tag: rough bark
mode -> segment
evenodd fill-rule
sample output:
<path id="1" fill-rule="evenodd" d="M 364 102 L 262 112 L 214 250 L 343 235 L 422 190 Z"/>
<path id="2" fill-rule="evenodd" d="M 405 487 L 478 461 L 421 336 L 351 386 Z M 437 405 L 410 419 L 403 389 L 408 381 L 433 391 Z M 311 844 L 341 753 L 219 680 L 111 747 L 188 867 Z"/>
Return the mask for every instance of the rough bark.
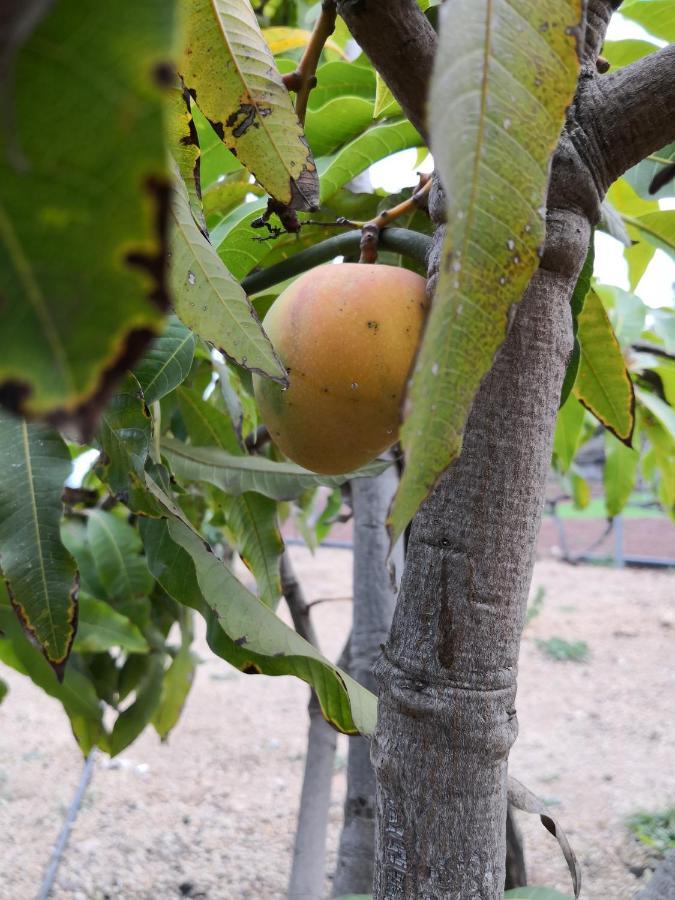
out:
<path id="1" fill-rule="evenodd" d="M 312 690 L 308 707 L 309 725 L 306 756 L 288 896 L 290 900 L 314 900 L 322 895 L 325 881 L 325 846 L 337 737 L 337 733 L 323 718 L 318 700 Z M 286 551 L 282 557 L 281 564 L 282 590 L 297 632 L 314 646 L 319 646 L 311 620 L 309 608 Z"/>
<path id="2" fill-rule="evenodd" d="M 378 70 L 402 108 L 405 114 L 425 139 L 427 135 L 425 123 L 427 89 L 431 73 L 436 45 L 436 34 L 417 4 L 416 0 L 388 0 L 381 2 L 374 0 L 338 0 L 338 11 L 346 23 L 352 35 Z"/>
<path id="3" fill-rule="evenodd" d="M 356 480 L 351 483 L 354 518 L 353 595 L 353 617 L 350 644 L 350 675 L 370 690 L 375 690 L 373 665 L 389 632 L 396 598 L 397 584 L 403 568 L 402 547 L 397 548 L 388 563 L 389 542 L 385 524 L 388 511 L 398 483 L 397 471 L 393 466 L 377 478 Z M 350 737 L 349 742 L 347 776 L 347 793 L 344 810 L 344 818 L 333 889 L 334 896 L 370 893 L 373 879 L 374 848 L 375 777 L 370 758 L 370 744 L 364 737 Z"/>
<path id="4" fill-rule="evenodd" d="M 570 300 L 607 184 L 607 148 L 600 139 L 611 132 L 630 144 L 633 114 L 638 121 L 640 156 L 668 142 L 675 126 L 657 102 L 654 117 L 615 96 L 606 113 L 607 98 L 594 64 L 614 3 L 589 0 L 584 62 L 577 93 L 553 161 L 548 199 L 547 232 L 541 263 L 519 305 L 510 332 L 480 388 L 467 423 L 461 457 L 451 465 L 416 516 L 411 531 L 403 580 L 389 640 L 376 667 L 381 706 L 371 754 L 377 775 L 375 900 L 410 898 L 454 900 L 496 900 L 502 896 L 505 874 L 508 753 L 518 732 L 515 705 L 517 661 L 562 381 L 572 346 Z M 612 178 L 635 160 L 635 152 L 624 147 L 621 153 L 613 147 Z M 442 235 L 438 229 L 430 264 L 430 289 L 435 285 Z M 655 85 L 663 82 L 657 64 L 640 69 Z M 614 82 L 615 90 L 632 82 L 627 74 Z M 443 205 L 436 199 L 431 210 L 438 222 Z M 610 125 L 605 116 L 624 117 Z"/>

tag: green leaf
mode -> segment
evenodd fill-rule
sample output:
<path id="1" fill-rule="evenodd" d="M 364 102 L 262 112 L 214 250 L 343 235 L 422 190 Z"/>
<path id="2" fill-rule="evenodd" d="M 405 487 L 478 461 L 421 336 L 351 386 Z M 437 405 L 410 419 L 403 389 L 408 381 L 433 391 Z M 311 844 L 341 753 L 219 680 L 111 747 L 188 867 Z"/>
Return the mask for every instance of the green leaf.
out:
<path id="1" fill-rule="evenodd" d="M 222 142 L 208 121 L 193 102 L 190 109 L 197 129 L 200 151 L 200 182 L 203 195 L 224 177 L 236 173 L 248 177 L 248 173 L 237 159 Z"/>
<path id="2" fill-rule="evenodd" d="M 79 596 L 78 628 L 74 649 L 78 652 L 90 652 L 94 653 L 106 651 L 114 647 L 119 647 L 128 653 L 147 653 L 149 649 L 147 642 L 137 627 L 126 617 L 119 614 L 108 604 L 83 593 Z"/>
<path id="3" fill-rule="evenodd" d="M 650 200 L 666 197 L 672 197 L 675 193 L 675 187 L 672 180 L 653 195 L 649 191 L 649 187 L 655 175 L 659 173 L 665 166 L 675 161 L 675 141 L 658 151 L 650 157 L 640 162 L 625 173 L 624 179 L 628 181 L 640 197 Z"/>
<path id="4" fill-rule="evenodd" d="M 665 430 L 670 436 L 671 440 L 675 441 L 675 410 L 660 398 L 654 394 L 641 388 L 635 387 L 635 393 L 637 398 L 642 405 L 658 420 Z"/>
<path id="5" fill-rule="evenodd" d="M 563 894 L 552 888 L 531 886 L 533 887 L 521 887 L 504 892 L 504 900 L 574 900 L 568 895 Z"/>
<path id="6" fill-rule="evenodd" d="M 648 241 L 656 247 L 663 250 L 675 259 L 675 210 L 660 210 L 635 218 L 624 217 L 626 222 L 636 228 L 642 238 Z"/>
<path id="7" fill-rule="evenodd" d="M 261 239 L 261 235 L 251 227 L 251 223 L 261 215 L 265 208 L 265 203 L 256 200 L 241 206 L 219 223 L 210 234 L 212 242 L 224 264 L 235 279 L 241 280 L 270 250 Z"/>
<path id="8" fill-rule="evenodd" d="M 113 493 L 117 495 L 131 490 L 133 473 L 139 474 L 143 472 L 151 441 L 150 417 L 145 406 L 143 393 L 138 380 L 129 372 L 120 389 L 111 399 L 102 413 L 97 438 L 103 453 L 96 466 L 97 475 L 109 485 Z"/>
<path id="9" fill-rule="evenodd" d="M 658 38 L 671 43 L 675 41 L 675 16 L 673 16 L 673 8 L 671 0 L 631 0 L 621 5 L 621 15 L 634 21 L 641 25 L 649 32 Z"/>
<path id="10" fill-rule="evenodd" d="M 602 56 L 607 59 L 613 69 L 621 68 L 634 62 L 648 54 L 653 52 L 659 48 L 655 45 L 647 41 L 638 39 L 626 39 L 617 41 L 605 41 L 603 45 Z"/>
<path id="11" fill-rule="evenodd" d="M 214 446 L 224 450 L 229 453 L 237 455 L 242 453 L 237 434 L 230 418 L 201 397 L 198 391 L 181 386 L 176 394 L 179 409 L 192 443 L 196 446 Z"/>
<path id="12" fill-rule="evenodd" d="M 9 690 L 7 683 L 2 679 L 0 679 L 0 704 L 4 700 Z"/>
<path id="13" fill-rule="evenodd" d="M 174 2 L 122 0 L 115 7 L 114 28 L 107 4 L 54 3 L 17 53 L 12 81 L 5 102 L 9 117 L 0 154 L 0 295 L 4 298 L 0 318 L 0 386 L 4 404 L 27 415 L 71 421 L 87 436 L 111 384 L 138 356 L 153 333 L 159 330 L 168 303 L 163 274 L 166 199 L 169 186 L 163 131 L 163 98 L 155 75 L 158 65 L 169 58 L 173 41 Z"/>
<path id="14" fill-rule="evenodd" d="M 92 683 L 71 664 L 65 666 L 63 679 L 60 683 L 55 673 L 41 652 L 24 634 L 12 609 L 4 587 L 0 584 L 0 661 L 26 676 L 49 695 L 60 701 L 71 720 L 87 720 L 93 725 L 89 730 L 76 729 L 76 736 L 84 753 L 88 753 L 92 746 L 103 732 L 100 705 Z"/>
<path id="15" fill-rule="evenodd" d="M 310 146 L 316 157 L 324 156 L 334 152 L 340 146 L 359 135 L 373 122 L 373 105 L 371 100 L 356 96 L 341 96 L 327 102 L 324 106 L 309 112 L 305 126 L 305 133 Z"/>
<path id="16" fill-rule="evenodd" d="M 295 498 L 307 489 L 321 485 L 337 487 L 354 478 L 371 477 L 383 471 L 391 464 L 388 460 L 376 460 L 364 466 L 355 472 L 339 476 L 317 475 L 291 462 L 276 462 L 262 456 L 235 456 L 213 447 L 193 447 L 171 438 L 162 440 L 162 452 L 166 457 L 174 474 L 179 480 L 207 482 L 230 494 L 239 495 L 249 491 L 254 491 L 276 500 L 287 500 Z"/>
<path id="17" fill-rule="evenodd" d="M 603 470 L 603 479 L 605 494 L 605 504 L 608 516 L 613 517 L 621 512 L 628 500 L 635 486 L 639 456 L 638 452 L 615 438 L 612 434 L 605 432 L 605 464 Z"/>
<path id="18" fill-rule="evenodd" d="M 589 483 L 581 476 L 575 472 L 571 472 L 571 479 L 572 494 L 575 507 L 582 510 L 587 508 L 591 501 L 591 491 Z M 619 444 L 623 447 L 625 445 Z"/>
<path id="19" fill-rule="evenodd" d="M 505 337 L 511 309 L 519 301 L 539 263 L 538 248 L 543 242 L 549 163 L 576 87 L 578 66 L 574 33 L 581 20 L 580 0 L 544 0 L 535 4 L 521 0 L 458 0 L 440 7 L 440 35 L 429 99 L 431 149 L 447 198 L 447 230 L 439 267 L 439 278 L 406 401 L 407 412 L 400 434 L 408 462 L 389 516 L 393 541 L 399 536 L 441 473 L 460 452 L 465 422 L 480 383 Z"/>
<path id="20" fill-rule="evenodd" d="M 321 173 L 321 203 L 326 202 L 344 185 L 377 161 L 404 149 L 421 146 L 423 142 L 417 130 L 406 119 L 389 123 L 376 124 L 346 145 L 333 157 L 328 159 Z"/>
<path id="21" fill-rule="evenodd" d="M 234 361 L 258 372 L 283 381 L 285 372 L 240 284 L 233 278 L 210 243 L 197 227 L 191 214 L 182 180 L 177 180 L 172 210 L 173 222 L 171 273 L 171 284 L 174 307 L 181 320 L 204 339 L 213 343 Z"/>
<path id="22" fill-rule="evenodd" d="M 140 538 L 136 530 L 126 522 L 111 513 L 101 510 L 94 510 L 89 513 L 87 527 L 87 539 L 95 564 L 97 573 L 109 599 L 123 601 L 147 595 L 152 588 L 153 581 L 145 560 L 140 554 L 142 547 Z"/>
<path id="23" fill-rule="evenodd" d="M 142 389 L 145 401 L 148 405 L 162 398 L 185 380 L 189 373 L 193 361 L 195 346 L 195 338 L 191 331 L 182 324 L 176 316 L 171 316 L 162 335 L 155 340 L 133 372 Z"/>
<path id="24" fill-rule="evenodd" d="M 574 457 L 580 441 L 584 417 L 584 409 L 574 395 L 570 395 L 559 410 L 554 437 L 553 452 L 557 467 L 560 472 L 565 473 L 569 468 Z"/>
<path id="25" fill-rule="evenodd" d="M 27 632 L 33 635 L 49 662 L 61 678 L 75 632 L 76 601 L 78 585 L 75 562 L 60 539 L 61 497 L 65 481 L 71 470 L 71 458 L 65 443 L 54 429 L 26 422 L 6 413 L 0 414 L 0 563 L 12 604 Z"/>
<path id="26" fill-rule="evenodd" d="M 396 100 L 380 74 L 376 71 L 376 93 L 375 106 L 373 112 L 373 118 L 379 118 L 385 115 L 400 115 L 402 111 L 400 106 Z"/>
<path id="27" fill-rule="evenodd" d="M 592 233 L 586 258 L 575 287 L 571 300 L 572 321 L 574 341 L 573 352 L 568 364 L 561 392 L 561 406 L 565 403 L 571 391 L 577 376 L 581 357 L 581 347 L 577 337 L 578 329 L 578 320 L 583 308 L 586 297 L 590 289 L 593 272 L 595 254 L 593 237 Z"/>
<path id="28" fill-rule="evenodd" d="M 260 599 L 268 606 L 275 608 L 281 595 L 280 561 L 284 546 L 279 532 L 276 502 L 255 492 L 246 492 L 238 496 L 232 497 L 221 495 L 217 498 L 224 510 L 228 527 L 235 540 L 235 548 L 243 561 L 255 577 Z"/>
<path id="29" fill-rule="evenodd" d="M 63 544 L 76 560 L 80 581 L 80 589 L 84 592 L 99 599 L 105 599 L 108 595 L 99 577 L 87 539 L 87 527 L 81 520 L 72 518 L 62 521 L 60 534 Z"/>
<path id="30" fill-rule="evenodd" d="M 308 103 L 308 119 L 314 111 L 330 101 L 343 96 L 358 96 L 374 102 L 376 90 L 376 75 L 371 67 L 354 62 L 332 61 L 319 66 L 317 73 L 317 85 L 310 93 Z"/>
<path id="31" fill-rule="evenodd" d="M 179 67 L 185 85 L 201 110 L 213 125 L 227 147 L 236 151 L 238 159 L 276 200 L 294 209 L 312 209 L 318 205 L 318 183 L 316 167 L 306 144 L 288 93 L 275 66 L 274 59 L 261 33 L 254 13 L 247 0 L 187 0 L 184 4 L 184 45 Z"/>
<path id="32" fill-rule="evenodd" d="M 191 108 L 190 95 L 183 87 L 168 90 L 166 124 L 166 138 L 171 153 L 177 165 L 179 176 L 186 190 L 186 199 L 194 221 L 205 235 L 207 231 L 201 198 L 200 157 L 199 139 Z"/>
<path id="33" fill-rule="evenodd" d="M 594 290 L 601 298 L 605 307 L 609 312 L 610 319 L 620 346 L 626 346 L 638 340 L 645 326 L 646 308 L 641 298 L 617 287 L 596 283 Z"/>
<path id="34" fill-rule="evenodd" d="M 312 38 L 312 31 L 295 27 L 277 26 L 263 29 L 262 33 L 269 48 L 273 55 L 277 55 L 295 49 L 306 47 Z M 325 49 L 333 51 L 344 57 L 343 49 L 334 41 L 328 38 L 324 45 Z"/>
<path id="35" fill-rule="evenodd" d="M 325 718 L 344 733 L 371 734 L 376 722 L 376 701 L 373 695 L 332 664 L 239 583 L 224 563 L 205 547 L 202 539 L 179 521 L 148 520 L 140 523 L 149 563 L 155 576 L 165 590 L 178 601 L 196 608 L 207 620 L 207 639 L 213 651 L 244 672 L 274 675 L 294 674 L 315 688 Z"/>
<path id="36" fill-rule="evenodd" d="M 164 673 L 162 657 L 158 654 L 152 654 L 149 659 L 149 665 L 147 670 L 136 688 L 136 697 L 133 703 L 118 716 L 113 727 L 110 740 L 110 755 L 114 756 L 118 754 L 133 742 L 141 733 L 152 718 L 160 702 Z"/>
<path id="37" fill-rule="evenodd" d="M 634 424 L 634 397 L 632 381 L 626 367 L 620 347 L 602 303 L 597 294 L 592 290 L 587 296 L 584 308 L 579 318 L 579 328 L 578 335 L 581 347 L 581 356 L 578 374 L 573 390 L 576 397 L 598 420 L 620 440 L 630 447 Z"/>
<path id="38" fill-rule="evenodd" d="M 190 649 L 189 645 L 183 644 L 179 650 L 165 674 L 163 679 L 159 704 L 152 718 L 152 723 L 161 739 L 166 740 L 170 731 L 174 728 L 177 723 L 192 685 L 197 661 L 197 657 Z"/>

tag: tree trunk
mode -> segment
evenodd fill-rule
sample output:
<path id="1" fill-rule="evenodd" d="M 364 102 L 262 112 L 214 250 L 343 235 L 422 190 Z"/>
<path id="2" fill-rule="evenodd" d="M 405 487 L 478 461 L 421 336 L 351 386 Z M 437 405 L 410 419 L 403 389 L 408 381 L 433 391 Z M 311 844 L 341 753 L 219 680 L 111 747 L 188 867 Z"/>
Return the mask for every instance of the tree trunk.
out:
<path id="1" fill-rule="evenodd" d="M 315 693 L 311 690 L 308 708 L 309 724 L 305 765 L 289 886 L 289 900 L 315 900 L 322 895 L 325 881 L 325 859 L 326 837 L 337 737 L 337 733 L 324 719 Z M 286 550 L 281 560 L 281 574 L 282 588 L 296 631 L 310 643 L 318 648 L 318 641 L 311 620 L 309 607 Z"/>
<path id="2" fill-rule="evenodd" d="M 389 542 L 385 524 L 390 504 L 397 487 L 398 481 L 396 469 L 392 467 L 377 478 L 354 480 L 351 484 L 354 516 L 353 599 L 353 619 L 350 643 L 350 675 L 370 690 L 376 690 L 372 667 L 389 633 L 396 598 L 397 582 L 403 567 L 402 550 L 399 544 L 388 564 Z M 350 737 L 349 742 L 347 777 L 347 794 L 344 811 L 344 818 L 333 890 L 334 896 L 370 893 L 372 888 L 374 856 L 375 777 L 370 758 L 370 744 L 364 737 Z"/>

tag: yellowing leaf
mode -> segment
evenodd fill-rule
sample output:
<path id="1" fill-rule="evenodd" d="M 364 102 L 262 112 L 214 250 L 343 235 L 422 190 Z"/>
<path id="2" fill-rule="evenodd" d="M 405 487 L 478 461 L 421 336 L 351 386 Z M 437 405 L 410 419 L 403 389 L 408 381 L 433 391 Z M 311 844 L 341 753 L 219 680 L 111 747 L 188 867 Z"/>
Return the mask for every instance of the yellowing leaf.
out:
<path id="1" fill-rule="evenodd" d="M 311 38 L 312 32 L 308 30 L 283 26 L 264 28 L 262 33 L 272 54 L 276 55 L 299 48 L 306 47 Z M 347 56 L 341 47 L 333 40 L 328 38 L 324 46 L 333 51 L 346 60 Z"/>
<path id="2" fill-rule="evenodd" d="M 318 205 L 318 178 L 316 168 L 291 102 L 248 0 L 184 0 L 185 40 L 179 66 L 184 83 L 203 114 L 207 117 L 222 140 L 274 199 L 294 209 L 312 209 Z"/>
<path id="3" fill-rule="evenodd" d="M 581 0 L 456 0 L 441 7 L 441 27 L 429 103 L 431 150 L 447 196 L 447 235 L 440 262 L 438 285 L 412 380 L 401 438 L 408 462 L 391 514 L 392 539 L 400 534 L 441 473 L 459 453 L 466 420 L 477 389 L 506 334 L 509 311 L 519 301 L 539 262 L 537 251 L 543 240 L 549 161 L 563 127 L 565 111 L 574 94 L 578 68 L 575 31 L 581 19 Z"/>
<path id="4" fill-rule="evenodd" d="M 578 336 L 581 347 L 581 355 L 578 373 L 573 392 L 580 402 L 609 430 L 620 440 L 630 447 L 634 423 L 634 398 L 633 385 L 625 364 L 620 347 L 600 298 L 594 291 L 589 291 L 583 310 L 579 317 Z"/>

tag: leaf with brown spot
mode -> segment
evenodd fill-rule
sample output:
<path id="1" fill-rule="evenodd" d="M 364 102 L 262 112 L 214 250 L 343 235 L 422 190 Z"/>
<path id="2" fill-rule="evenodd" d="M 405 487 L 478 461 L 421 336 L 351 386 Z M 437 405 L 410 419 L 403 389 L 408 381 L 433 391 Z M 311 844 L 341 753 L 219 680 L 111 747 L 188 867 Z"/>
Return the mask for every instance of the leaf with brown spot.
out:
<path id="1" fill-rule="evenodd" d="M 25 631 L 35 640 L 60 679 L 70 651 L 76 628 L 78 579 L 75 562 L 61 542 L 60 531 L 63 485 L 71 470 L 70 454 L 58 432 L 45 426 L 30 424 L 7 413 L 0 413 L 0 565 L 10 599 Z"/>
<path id="2" fill-rule="evenodd" d="M 179 68 L 184 84 L 221 139 L 273 198 L 292 209 L 314 209 L 318 204 L 318 176 L 315 164 L 290 99 L 248 0 L 184 0 L 185 34 Z"/>
<path id="3" fill-rule="evenodd" d="M 392 540 L 396 540 L 444 470 L 460 453 L 465 424 L 477 391 L 507 333 L 510 316 L 539 264 L 538 248 L 543 244 L 550 159 L 558 141 L 566 110 L 574 95 L 579 67 L 576 49 L 583 4 L 578 0 L 455 0 L 441 6 L 439 44 L 429 97 L 430 148 L 447 198 L 447 232 L 441 253 L 438 282 L 408 395 L 401 439 L 408 463 L 391 511 Z"/>
<path id="4" fill-rule="evenodd" d="M 170 58 L 173 34 L 173 2 L 119 0 L 113 29 L 106 4 L 56 3 L 47 11 L 15 56 L 9 98 L 13 119 L 13 153 L 5 144 L 0 151 L 0 402 L 27 417 L 74 423 L 85 434 L 91 434 L 98 413 L 114 383 L 135 360 L 159 327 L 168 304 L 165 284 L 166 230 L 170 189 L 162 125 L 162 91 L 155 75 L 159 64 Z"/>

